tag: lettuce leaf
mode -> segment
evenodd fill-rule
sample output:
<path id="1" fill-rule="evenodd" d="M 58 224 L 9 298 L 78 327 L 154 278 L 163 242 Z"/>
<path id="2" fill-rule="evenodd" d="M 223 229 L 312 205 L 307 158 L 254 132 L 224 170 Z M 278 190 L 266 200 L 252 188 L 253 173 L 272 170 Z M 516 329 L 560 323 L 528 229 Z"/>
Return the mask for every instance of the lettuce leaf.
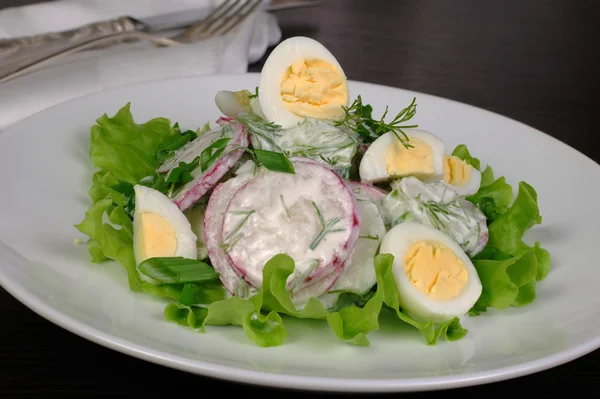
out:
<path id="1" fill-rule="evenodd" d="M 463 144 L 459 144 L 453 151 L 451 155 L 460 158 L 468 164 L 472 166 L 476 169 L 480 171 L 481 165 L 480 160 L 472 156 L 469 151 L 467 146 Z"/>
<path id="2" fill-rule="evenodd" d="M 183 284 L 156 286 L 141 280 L 137 272 L 133 249 L 133 227 L 131 219 L 125 209 L 122 194 L 112 188 L 122 182 L 134 184 L 149 176 L 156 176 L 157 161 L 156 152 L 159 145 L 165 138 L 176 133 L 168 119 L 156 118 L 139 125 L 133 121 L 129 102 L 112 117 L 104 115 L 97 120 L 90 133 L 90 158 L 97 169 L 92 178 L 92 185 L 89 191 L 92 204 L 86 212 L 83 221 L 74 226 L 89 237 L 87 245 L 92 262 L 99 263 L 108 260 L 116 260 L 127 270 L 130 289 L 134 291 L 142 291 L 155 295 L 179 299 Z"/>
<path id="3" fill-rule="evenodd" d="M 475 256 L 473 261 L 483 285 L 482 295 L 471 311 L 470 315 L 477 315 L 489 308 L 505 309 L 510 306 L 524 306 L 534 301 L 536 296 L 536 284 L 547 276 L 551 267 L 551 257 L 548 251 L 540 246 L 538 241 L 531 246 L 524 242 L 523 237 L 527 230 L 542 222 L 537 200 L 537 193 L 531 185 L 523 181 L 519 182 L 517 197 L 513 199 L 513 190 L 503 176 L 495 180 L 491 166 L 486 166 L 482 178 L 482 183 L 478 192 L 466 199 L 480 208 L 487 218 L 489 234 L 488 242 L 484 250 Z M 469 163 L 474 161 L 466 146 L 460 145 L 452 153 Z"/>
<path id="4" fill-rule="evenodd" d="M 483 288 L 481 295 L 470 314 L 477 314 L 484 311 L 489 307 L 495 308 L 501 310 L 513 305 L 518 306 L 522 306 L 535 301 L 535 290 L 531 291 L 531 283 L 535 284 L 535 279 L 537 267 L 537 259 L 532 251 L 522 251 L 521 253 L 503 260 L 491 260 L 481 259 L 473 261 L 475 267 L 481 280 Z"/>
<path id="5" fill-rule="evenodd" d="M 443 338 L 452 341 L 462 338 L 467 332 L 456 318 L 436 327 L 433 322 L 419 322 L 400 309 L 395 281 L 391 270 L 393 263 L 393 256 L 388 254 L 380 254 L 375 259 L 377 282 L 376 289 L 363 306 L 347 304 L 335 311 L 328 311 L 321 302 L 314 298 L 310 299 L 304 308 L 297 310 L 285 288 L 287 279 L 294 269 L 294 260 L 286 255 L 280 253 L 267 262 L 263 270 L 263 286 L 255 296 L 247 299 L 232 297 L 203 305 L 202 310 L 176 303 L 171 303 L 166 306 L 164 313 L 166 320 L 182 325 L 186 325 L 202 332 L 210 325 L 227 325 L 242 326 L 248 338 L 257 345 L 263 347 L 278 346 L 283 344 L 287 336 L 282 316 L 323 320 L 327 322 L 335 336 L 342 341 L 359 346 L 368 346 L 370 343 L 367 337 L 368 333 L 379 329 L 379 315 L 383 309 L 394 311 L 400 320 L 411 325 L 420 331 L 428 345 L 435 345 L 438 339 Z"/>
<path id="6" fill-rule="evenodd" d="M 155 174 L 158 163 L 156 155 L 159 146 L 163 140 L 178 133 L 172 128 L 170 120 L 163 118 L 154 118 L 142 124 L 135 123 L 128 103 L 120 109 L 113 117 L 109 117 L 105 114 L 96 120 L 96 125 L 92 126 L 90 139 L 91 143 L 90 156 L 95 167 L 102 171 L 111 173 L 113 179 L 117 181 L 126 181 L 134 185 L 145 177 Z"/>

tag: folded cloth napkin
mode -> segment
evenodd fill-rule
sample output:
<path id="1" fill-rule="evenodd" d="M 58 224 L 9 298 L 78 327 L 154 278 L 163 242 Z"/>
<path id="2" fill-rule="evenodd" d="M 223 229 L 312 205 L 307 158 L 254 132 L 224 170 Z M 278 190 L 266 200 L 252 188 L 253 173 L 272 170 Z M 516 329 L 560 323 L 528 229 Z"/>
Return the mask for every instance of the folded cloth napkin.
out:
<path id="1" fill-rule="evenodd" d="M 264 55 L 268 47 L 277 43 L 282 37 L 275 17 L 267 12 L 264 3 L 245 20 L 226 35 L 207 39 L 193 44 L 158 48 L 147 42 L 128 43 L 104 49 L 84 51 L 54 62 L 37 70 L 0 84 L 0 132 L 17 121 L 46 108 L 79 96 L 115 87 L 147 81 L 184 76 L 247 72 L 248 64 L 258 60 Z M 127 0 L 59 0 L 51 2 L 0 10 L 0 39 L 20 37 L 49 32 L 68 30 L 86 24 L 127 15 L 142 19 L 146 17 L 189 9 L 206 8 L 207 16 L 220 0 Z"/>

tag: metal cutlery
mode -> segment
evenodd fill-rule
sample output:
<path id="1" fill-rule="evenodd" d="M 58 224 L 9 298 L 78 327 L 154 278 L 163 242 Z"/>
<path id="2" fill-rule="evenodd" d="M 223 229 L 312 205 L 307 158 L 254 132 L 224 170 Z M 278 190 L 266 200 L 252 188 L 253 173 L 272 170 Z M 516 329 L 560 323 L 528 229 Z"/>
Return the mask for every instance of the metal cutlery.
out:
<path id="1" fill-rule="evenodd" d="M 205 8 L 160 15 L 143 19 L 126 16 L 111 20 L 97 22 L 66 31 L 38 35 L 14 39 L 0 40 L 0 83 L 7 81 L 53 61 L 81 51 L 106 47 L 122 43 L 143 40 L 148 41 L 157 46 L 168 46 L 183 45 L 216 36 L 225 35 L 244 20 L 263 3 L 267 11 L 273 11 L 298 7 L 315 6 L 321 2 L 313 0 L 272 0 L 265 2 L 261 0 L 225 0 L 212 11 Z M 183 32 L 168 38 L 166 33 L 186 28 Z"/>

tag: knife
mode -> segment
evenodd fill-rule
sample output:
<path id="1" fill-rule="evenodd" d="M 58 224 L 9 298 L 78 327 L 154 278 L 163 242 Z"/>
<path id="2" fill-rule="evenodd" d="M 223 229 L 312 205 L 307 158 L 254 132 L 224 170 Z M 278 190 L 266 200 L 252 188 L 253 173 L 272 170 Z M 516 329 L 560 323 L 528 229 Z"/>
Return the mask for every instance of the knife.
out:
<path id="1" fill-rule="evenodd" d="M 154 34 L 180 30 L 194 25 L 206 18 L 213 10 L 207 7 L 203 7 L 144 18 L 138 18 L 131 16 L 125 16 L 110 20 L 96 22 L 65 31 L 48 33 L 32 36 L 0 40 L 0 83 L 13 78 L 24 71 L 29 69 L 31 65 L 38 66 L 53 59 L 58 55 L 67 54 L 89 49 L 105 47 L 142 38 L 153 40 L 157 44 L 168 45 L 181 44 L 164 37 L 153 36 Z M 322 2 L 318 0 L 269 0 L 264 2 L 264 11 L 277 11 L 302 7 L 315 6 Z"/>

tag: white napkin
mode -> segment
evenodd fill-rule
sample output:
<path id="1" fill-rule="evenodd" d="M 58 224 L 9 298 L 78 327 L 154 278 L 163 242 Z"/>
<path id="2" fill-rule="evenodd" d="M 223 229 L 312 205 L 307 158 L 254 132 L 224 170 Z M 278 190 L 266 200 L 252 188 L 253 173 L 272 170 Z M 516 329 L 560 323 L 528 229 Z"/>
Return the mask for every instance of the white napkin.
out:
<path id="1" fill-rule="evenodd" d="M 211 38 L 197 43 L 156 49 L 151 43 L 143 42 L 124 44 L 106 49 L 85 51 L 55 62 L 35 71 L 0 84 L 0 131 L 19 120 L 51 106 L 79 96 L 111 88 L 139 82 L 175 77 L 224 73 L 246 73 L 249 64 L 261 58 L 269 47 L 281 40 L 281 33 L 275 17 L 260 7 L 241 24 L 225 36 Z M 142 19 L 150 16 L 190 9 L 206 7 L 206 15 L 218 4 L 220 0 L 80 0 L 60 0 L 52 2 L 0 10 L 0 39 L 27 36 L 41 33 L 66 30 L 89 23 L 128 15 Z"/>

